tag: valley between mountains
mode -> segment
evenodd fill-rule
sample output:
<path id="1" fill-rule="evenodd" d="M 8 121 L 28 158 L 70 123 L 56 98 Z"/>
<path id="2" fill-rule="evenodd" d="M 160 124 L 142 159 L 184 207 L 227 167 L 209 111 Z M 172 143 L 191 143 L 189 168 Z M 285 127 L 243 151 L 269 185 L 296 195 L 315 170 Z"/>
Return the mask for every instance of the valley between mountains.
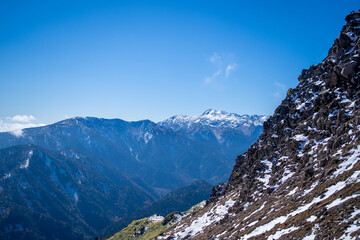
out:
<path id="1" fill-rule="evenodd" d="M 89 117 L 76 117 L 42 127 L 23 129 L 21 134 L 10 132 L 0 133 L 0 190 L 1 194 L 0 205 L 0 235 L 2 239 L 91 239 L 98 235 L 108 235 L 120 230 L 136 218 L 155 213 L 167 214 L 176 210 L 183 211 L 210 196 L 212 185 L 225 182 L 231 171 L 236 156 L 247 149 L 258 137 L 262 131 L 262 124 L 268 117 L 231 114 L 210 109 L 201 114 L 193 117 L 179 115 L 158 123 L 147 120 L 132 122 L 127 122 L 120 119 L 104 119 Z"/>

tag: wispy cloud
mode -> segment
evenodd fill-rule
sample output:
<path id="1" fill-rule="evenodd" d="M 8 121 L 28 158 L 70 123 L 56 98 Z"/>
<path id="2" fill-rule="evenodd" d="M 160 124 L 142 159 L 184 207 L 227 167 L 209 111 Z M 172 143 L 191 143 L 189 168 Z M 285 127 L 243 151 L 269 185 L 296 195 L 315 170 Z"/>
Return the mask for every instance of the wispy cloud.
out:
<path id="1" fill-rule="evenodd" d="M 276 81 L 275 83 L 274 81 L 275 88 L 275 92 L 272 93 L 273 97 L 278 98 L 282 98 L 284 95 L 286 90 L 286 86 L 283 84 Z"/>
<path id="2" fill-rule="evenodd" d="M 6 117 L 5 120 L 0 119 L 0 132 L 9 132 L 13 134 L 18 137 L 22 135 L 22 129 L 27 128 L 43 126 L 46 124 L 40 123 L 34 123 L 33 121 L 37 120 L 36 119 L 33 115 L 16 115 L 11 117 Z"/>
<path id="3" fill-rule="evenodd" d="M 231 75 L 230 74 L 236 70 L 238 65 L 234 60 L 233 54 L 222 54 L 220 55 L 216 52 L 208 58 L 208 61 L 212 64 L 214 69 L 214 73 L 212 75 L 208 76 L 204 79 L 205 84 L 209 84 L 215 82 L 216 79 L 220 79 L 219 80 L 227 78 Z"/>
<path id="4" fill-rule="evenodd" d="M 226 68 L 226 72 L 225 73 L 226 77 L 228 77 L 232 71 L 236 70 L 237 64 L 235 63 L 231 64 L 228 64 Z"/>
<path id="5" fill-rule="evenodd" d="M 205 83 L 208 84 L 209 84 L 218 76 L 222 74 L 222 70 L 219 70 L 217 71 L 213 74 L 205 79 Z"/>
<path id="6" fill-rule="evenodd" d="M 214 64 L 219 63 L 220 63 L 223 57 L 218 55 L 216 52 L 211 56 L 209 58 L 210 62 Z"/>

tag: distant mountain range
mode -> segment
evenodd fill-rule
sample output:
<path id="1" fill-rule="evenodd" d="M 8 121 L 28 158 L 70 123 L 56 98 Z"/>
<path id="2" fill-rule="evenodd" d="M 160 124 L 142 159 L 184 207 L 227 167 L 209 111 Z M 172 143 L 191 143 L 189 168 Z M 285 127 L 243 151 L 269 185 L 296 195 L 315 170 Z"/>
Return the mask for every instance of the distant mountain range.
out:
<path id="1" fill-rule="evenodd" d="M 232 114 L 211 109 L 196 117 L 182 116 L 178 115 L 158 123 L 147 120 L 133 122 L 129 122 L 118 119 L 105 119 L 90 117 L 78 117 L 69 119 L 53 124 L 42 127 L 24 129 L 21 136 L 16 136 L 11 133 L 0 133 L 0 149 L 18 145 L 32 144 L 61 154 L 69 158 L 93 158 L 98 160 L 103 164 L 109 164 L 128 174 L 141 176 L 150 186 L 157 188 L 160 195 L 168 191 L 192 182 L 197 179 L 202 179 L 214 184 L 225 181 L 232 168 L 235 157 L 246 150 L 258 137 L 262 131 L 262 123 L 266 120 L 266 116 L 253 116 Z"/>
<path id="2" fill-rule="evenodd" d="M 262 123 L 268 118 L 264 116 L 253 116 L 232 114 L 211 109 L 196 117 L 176 116 L 158 123 L 147 120 L 133 122 L 129 122 L 118 119 L 105 119 L 89 117 L 76 117 L 41 127 L 24 129 L 21 136 L 8 132 L 0 133 L 1 164 L 0 171 L 0 192 L 7 194 L 0 201 L 0 231 L 5 233 L 0 237 L 13 236 L 20 237 L 28 230 L 33 238 L 49 237 L 54 238 L 61 236 L 68 238 L 80 238 L 92 236 L 110 223 L 158 199 L 176 188 L 187 185 L 198 179 L 202 179 L 212 184 L 226 181 L 234 163 L 234 158 L 246 150 L 258 137 L 262 131 Z M 64 228 L 55 231 L 34 224 L 43 221 L 56 226 L 60 223 Z"/>

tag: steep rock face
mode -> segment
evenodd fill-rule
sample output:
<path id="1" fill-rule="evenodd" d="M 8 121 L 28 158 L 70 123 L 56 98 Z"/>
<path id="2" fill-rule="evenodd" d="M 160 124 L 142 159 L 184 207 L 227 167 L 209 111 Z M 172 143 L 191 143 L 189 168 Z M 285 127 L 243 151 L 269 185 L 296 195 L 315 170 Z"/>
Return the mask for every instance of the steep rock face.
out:
<path id="1" fill-rule="evenodd" d="M 360 234 L 360 81 L 359 62 L 360 11 L 355 11 L 346 17 L 347 23 L 329 51 L 329 55 L 319 64 L 303 71 L 299 78 L 299 85 L 294 89 L 289 90 L 287 96 L 264 125 L 264 130 L 258 141 L 249 148 L 247 152 L 237 158 L 233 171 L 228 182 L 213 189 L 213 193 L 206 207 L 195 215 L 184 219 L 170 230 L 159 236 L 157 239 L 354 239 Z"/>

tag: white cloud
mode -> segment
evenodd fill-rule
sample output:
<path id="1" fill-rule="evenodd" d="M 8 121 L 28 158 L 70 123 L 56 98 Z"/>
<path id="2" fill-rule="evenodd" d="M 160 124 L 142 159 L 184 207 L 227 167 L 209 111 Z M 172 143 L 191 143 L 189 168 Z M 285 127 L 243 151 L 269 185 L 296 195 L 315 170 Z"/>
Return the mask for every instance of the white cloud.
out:
<path id="1" fill-rule="evenodd" d="M 16 115 L 12 117 L 7 117 L 5 121 L 1 119 L 0 120 L 0 132 L 9 132 L 13 134 L 18 137 L 22 135 L 22 129 L 34 127 L 44 126 L 46 124 L 40 123 L 34 123 L 32 122 L 36 119 L 34 116 L 30 115 Z"/>
<path id="2" fill-rule="evenodd" d="M 222 70 L 219 70 L 217 71 L 213 74 L 210 76 L 209 76 L 205 79 L 205 83 L 208 84 L 209 84 L 218 76 L 222 74 Z"/>
<path id="3" fill-rule="evenodd" d="M 283 84 L 276 81 L 275 83 L 274 81 L 274 84 L 276 88 L 275 92 L 272 93 L 273 97 L 278 98 L 282 98 L 284 95 L 286 90 L 286 86 Z"/>
<path id="4" fill-rule="evenodd" d="M 218 55 L 216 52 L 211 56 L 210 56 L 209 60 L 211 60 L 209 61 L 213 63 L 213 64 L 221 62 L 221 60 L 223 57 Z"/>
<path id="5" fill-rule="evenodd" d="M 7 117 L 7 119 L 13 122 L 16 122 L 27 123 L 35 120 L 35 117 L 32 115 L 16 115 L 12 117 Z"/>
<path id="6" fill-rule="evenodd" d="M 221 79 L 228 78 L 232 72 L 236 70 L 238 65 L 237 64 L 234 60 L 234 58 L 233 54 L 223 54 L 219 55 L 219 54 L 215 52 L 215 53 L 208 58 L 208 59 L 212 64 L 214 68 L 215 73 L 205 78 L 204 82 L 206 83 L 204 84 L 209 84 L 213 82 L 217 78 Z"/>
<path id="7" fill-rule="evenodd" d="M 236 63 L 232 63 L 234 64 L 229 64 L 227 65 L 225 74 L 227 78 L 230 74 L 230 73 L 236 69 L 237 65 Z"/>

